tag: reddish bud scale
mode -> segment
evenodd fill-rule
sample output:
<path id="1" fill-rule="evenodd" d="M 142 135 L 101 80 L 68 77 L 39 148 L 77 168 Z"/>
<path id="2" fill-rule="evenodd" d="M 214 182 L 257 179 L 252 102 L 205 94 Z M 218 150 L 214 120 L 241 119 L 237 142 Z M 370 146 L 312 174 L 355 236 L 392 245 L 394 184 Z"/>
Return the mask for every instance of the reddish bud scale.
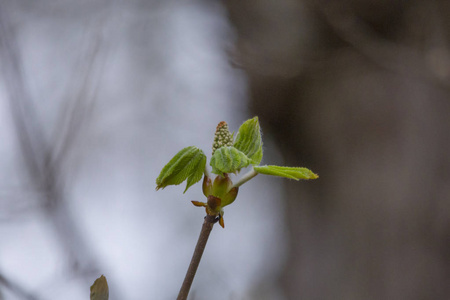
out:
<path id="1" fill-rule="evenodd" d="M 210 215 L 215 215 L 215 216 L 219 214 L 221 209 L 221 202 L 222 202 L 220 198 L 210 195 L 209 197 L 208 195 L 207 206 L 207 213 Z"/>
<path id="2" fill-rule="evenodd" d="M 238 193 L 239 187 L 232 188 L 233 184 L 227 173 L 223 176 L 218 176 L 214 179 L 213 183 L 210 177 L 204 176 L 203 185 L 202 187 L 205 197 L 207 197 L 207 203 L 196 201 L 192 201 L 193 205 L 200 207 L 205 207 L 206 213 L 212 216 L 219 216 L 219 224 L 224 228 L 223 212 L 222 208 L 227 205 L 231 204 L 236 198 Z"/>

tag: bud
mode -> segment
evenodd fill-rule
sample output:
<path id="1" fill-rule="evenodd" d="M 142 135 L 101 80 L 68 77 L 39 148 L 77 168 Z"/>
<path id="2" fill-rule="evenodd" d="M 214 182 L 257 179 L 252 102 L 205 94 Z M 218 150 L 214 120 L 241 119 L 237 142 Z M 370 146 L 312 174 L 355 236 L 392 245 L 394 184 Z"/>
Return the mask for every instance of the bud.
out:
<path id="1" fill-rule="evenodd" d="M 212 183 L 211 178 L 205 175 L 204 178 L 202 188 L 204 196 L 207 197 L 212 194 Z"/>
<path id="2" fill-rule="evenodd" d="M 228 125 L 224 120 L 217 125 L 212 148 L 212 156 L 216 150 L 224 146 L 232 146 L 233 144 L 233 138 L 228 128 Z"/>
<path id="3" fill-rule="evenodd" d="M 233 183 L 229 177 L 225 172 L 224 177 L 220 176 L 217 176 L 214 181 L 212 187 L 212 195 L 221 199 L 221 207 L 223 207 L 230 204 L 234 201 L 237 196 L 238 192 L 238 188 L 232 188 L 233 184 Z"/>
<path id="4" fill-rule="evenodd" d="M 222 199 L 222 207 L 224 207 L 232 203 L 233 203 L 237 196 L 239 189 L 238 187 L 235 187 L 233 188 L 227 192 L 227 193 Z"/>
<path id="5" fill-rule="evenodd" d="M 233 184 L 228 174 L 225 173 L 223 177 L 221 176 L 216 176 L 213 183 L 212 188 L 212 195 L 216 197 L 223 198 L 232 186 Z"/>
<path id="6" fill-rule="evenodd" d="M 206 203 L 198 201 L 191 201 L 195 206 L 200 207 L 205 207 L 206 213 L 209 215 L 219 217 L 219 224 L 224 228 L 223 211 L 223 207 L 233 203 L 237 196 L 239 188 L 237 187 L 232 188 L 233 183 L 226 172 L 223 176 L 218 176 L 214 179 L 213 183 L 209 177 L 205 176 L 203 182 L 203 192 L 207 199 Z"/>

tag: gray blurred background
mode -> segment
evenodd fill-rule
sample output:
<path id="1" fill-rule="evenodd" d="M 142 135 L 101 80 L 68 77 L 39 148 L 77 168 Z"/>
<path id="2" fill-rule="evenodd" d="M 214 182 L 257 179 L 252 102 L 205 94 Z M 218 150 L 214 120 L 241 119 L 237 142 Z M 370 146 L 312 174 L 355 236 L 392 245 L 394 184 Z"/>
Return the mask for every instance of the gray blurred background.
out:
<path id="1" fill-rule="evenodd" d="M 198 184 L 183 195 L 184 185 L 155 192 L 155 180 L 164 164 L 181 148 L 195 144 L 209 154 L 216 124 L 225 119 L 233 131 L 254 114 L 260 118 L 265 146 L 264 164 L 306 166 L 321 176 L 312 182 L 296 182 L 259 175 L 241 188 L 236 202 L 225 209 L 225 229 L 214 227 L 191 291 L 190 299 L 450 299 L 450 5 L 447 0 L 375 0 L 169 1 L 50 1 L 0 0 L 0 299 L 89 299 L 89 286 L 103 273 L 108 279 L 111 300 L 174 299 L 184 277 L 205 213 L 189 202 L 204 199 Z"/>

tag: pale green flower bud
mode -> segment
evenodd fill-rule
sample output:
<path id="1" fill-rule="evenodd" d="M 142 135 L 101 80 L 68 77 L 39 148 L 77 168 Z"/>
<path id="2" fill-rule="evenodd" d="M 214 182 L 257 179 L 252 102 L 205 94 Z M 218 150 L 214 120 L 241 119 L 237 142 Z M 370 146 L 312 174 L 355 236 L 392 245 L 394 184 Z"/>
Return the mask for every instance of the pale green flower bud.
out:
<path id="1" fill-rule="evenodd" d="M 224 121 L 221 121 L 217 126 L 215 134 L 214 139 L 212 150 L 212 155 L 218 149 L 222 147 L 228 146 L 232 146 L 233 144 L 233 138 L 228 128 L 228 124 Z"/>

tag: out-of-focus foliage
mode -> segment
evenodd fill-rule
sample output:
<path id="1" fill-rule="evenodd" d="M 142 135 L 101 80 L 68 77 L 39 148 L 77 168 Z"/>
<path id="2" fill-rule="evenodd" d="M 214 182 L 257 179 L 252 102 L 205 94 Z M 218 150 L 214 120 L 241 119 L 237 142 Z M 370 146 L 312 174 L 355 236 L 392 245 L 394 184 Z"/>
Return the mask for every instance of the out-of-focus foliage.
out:
<path id="1" fill-rule="evenodd" d="M 96 279 L 92 286 L 90 288 L 90 300 L 108 300 L 109 298 L 109 290 L 106 278 L 103 274 L 100 277 Z"/>

